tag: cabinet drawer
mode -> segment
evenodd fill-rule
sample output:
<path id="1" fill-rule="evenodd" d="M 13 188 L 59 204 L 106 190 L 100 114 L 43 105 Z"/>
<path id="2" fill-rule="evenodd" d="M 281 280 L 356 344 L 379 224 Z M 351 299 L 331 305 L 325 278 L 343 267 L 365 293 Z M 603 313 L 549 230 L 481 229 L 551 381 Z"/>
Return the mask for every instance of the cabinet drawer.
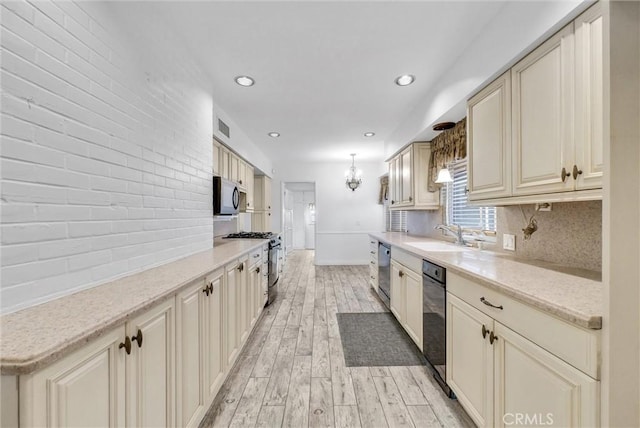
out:
<path id="1" fill-rule="evenodd" d="M 391 258 L 396 261 L 413 271 L 417 274 L 421 276 L 422 270 L 422 259 L 412 255 L 394 246 L 391 250 Z"/>
<path id="2" fill-rule="evenodd" d="M 262 259 L 263 252 L 261 248 L 254 250 L 249 254 L 249 259 L 248 264 L 253 265 L 256 261 L 260 261 L 261 257 Z"/>
<path id="3" fill-rule="evenodd" d="M 371 265 L 370 264 L 369 273 L 370 279 L 377 279 L 378 273 L 378 271 L 377 266 Z"/>
<path id="4" fill-rule="evenodd" d="M 533 342 L 595 379 L 600 379 L 599 364 L 600 342 L 600 331 L 584 329 L 520 302 L 499 292 L 469 280 L 449 271 L 447 277 L 447 291 L 454 295 Z M 502 306 L 503 309 L 494 308 L 482 303 L 481 298 L 496 306 Z"/>

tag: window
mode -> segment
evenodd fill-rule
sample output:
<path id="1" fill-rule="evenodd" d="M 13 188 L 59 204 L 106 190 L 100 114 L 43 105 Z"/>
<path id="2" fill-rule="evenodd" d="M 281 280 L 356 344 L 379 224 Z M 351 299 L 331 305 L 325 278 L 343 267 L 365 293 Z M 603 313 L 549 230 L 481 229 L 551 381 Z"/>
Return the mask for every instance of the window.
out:
<path id="1" fill-rule="evenodd" d="M 467 205 L 467 160 L 461 160 L 449 164 L 448 168 L 454 181 L 442 186 L 442 200 L 446 201 L 444 214 L 445 218 L 445 223 L 448 225 L 456 224 L 468 229 L 472 229 L 492 231 L 496 231 L 496 211 L 495 207 L 485 207 L 471 206 Z"/>
<path id="2" fill-rule="evenodd" d="M 386 215 L 386 227 L 387 231 L 400 232 L 407 232 L 407 211 L 395 210 L 389 210 L 388 207 L 385 211 Z"/>

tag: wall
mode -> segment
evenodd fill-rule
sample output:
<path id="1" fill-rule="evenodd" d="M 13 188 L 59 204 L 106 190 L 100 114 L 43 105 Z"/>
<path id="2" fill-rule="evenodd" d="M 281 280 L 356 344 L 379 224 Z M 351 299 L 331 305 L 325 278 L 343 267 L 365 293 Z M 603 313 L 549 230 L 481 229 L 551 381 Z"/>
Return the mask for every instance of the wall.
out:
<path id="1" fill-rule="evenodd" d="M 347 157 L 343 163 L 274 163 L 275 170 L 273 182 L 273 190 L 274 206 L 282 207 L 281 194 L 281 182 L 315 182 L 316 188 L 316 264 L 322 265 L 341 264 L 368 264 L 368 233 L 384 230 L 382 205 L 378 205 L 379 177 L 385 173 L 385 165 L 381 162 L 359 163 L 356 155 L 356 166 L 363 171 L 363 185 L 353 192 L 346 188 L 344 181 L 344 174 L 351 162 Z M 273 230 L 281 230 L 281 208 L 273 212 Z"/>
<path id="2" fill-rule="evenodd" d="M 199 74 L 197 65 L 178 48 L 172 48 L 175 38 L 165 32 L 155 38 L 153 47 L 165 49 L 165 55 L 152 55 L 152 48 L 134 47 L 142 38 L 123 27 L 106 2 L 14 2 L 2 3 L 2 147 L 2 283 L 0 291 L 1 311 L 9 312 L 212 247 L 211 169 L 212 97 L 205 79 Z"/>

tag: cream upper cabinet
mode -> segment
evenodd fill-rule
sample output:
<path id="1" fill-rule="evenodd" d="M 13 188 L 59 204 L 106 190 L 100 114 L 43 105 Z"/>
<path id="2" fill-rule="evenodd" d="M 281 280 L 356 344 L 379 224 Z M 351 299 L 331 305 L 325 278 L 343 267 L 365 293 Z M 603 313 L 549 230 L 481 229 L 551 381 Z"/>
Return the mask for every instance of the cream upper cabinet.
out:
<path id="1" fill-rule="evenodd" d="M 576 190 L 601 188 L 604 159 L 604 130 L 603 126 L 604 116 L 603 108 L 604 104 L 604 73 L 603 45 L 604 41 L 602 7 L 601 3 L 597 3 L 575 20 L 576 83 L 575 124 L 575 137 L 576 145 L 575 162 Z"/>
<path id="2" fill-rule="evenodd" d="M 200 334 L 204 321 L 204 294 L 209 294 L 204 282 L 200 280 L 185 289 L 176 296 L 176 406 L 177 425 L 184 427 L 197 425 L 205 410 L 204 365 L 203 343 Z"/>
<path id="3" fill-rule="evenodd" d="M 272 202 L 271 200 L 272 196 L 271 183 L 272 185 L 271 179 L 267 176 L 256 176 L 254 184 L 254 211 L 270 211 L 272 208 Z"/>
<path id="4" fill-rule="evenodd" d="M 411 144 L 388 162 L 389 166 L 389 185 L 391 201 L 390 209 L 416 210 L 427 210 L 439 208 L 439 192 L 429 192 L 427 178 L 429 161 L 431 152 L 430 143 L 417 142 Z"/>
<path id="5" fill-rule="evenodd" d="M 573 164 L 574 147 L 573 142 L 574 57 L 573 24 L 569 24 L 514 66 L 511 70 L 513 89 L 513 195 L 520 195 L 560 192 L 573 190 L 573 181 L 570 176 Z"/>
<path id="6" fill-rule="evenodd" d="M 246 170 L 245 176 L 246 184 L 246 193 L 245 212 L 253 212 L 255 205 L 255 192 L 254 169 L 252 165 L 246 164 L 245 170 Z"/>
<path id="7" fill-rule="evenodd" d="M 126 328 L 126 335 L 131 338 L 131 354 L 126 357 L 127 389 L 127 420 L 126 425 L 132 427 L 149 427 L 170 426 L 174 425 L 175 390 L 174 375 L 175 336 L 174 331 L 174 303 L 172 299 L 157 306 L 127 323 Z"/>
<path id="8" fill-rule="evenodd" d="M 230 177 L 229 179 L 234 182 L 241 186 L 239 182 L 240 178 L 240 170 L 241 160 L 235 153 L 231 152 L 229 154 L 229 160 L 230 168 L 229 166 Z"/>
<path id="9" fill-rule="evenodd" d="M 129 357 L 124 349 L 125 327 L 121 326 L 53 364 L 33 374 L 20 377 L 20 427 L 62 427 L 66 426 L 89 427 L 119 427 L 125 425 L 125 358 Z"/>
<path id="10" fill-rule="evenodd" d="M 221 168 L 222 148 L 221 144 L 214 139 L 212 145 L 213 152 L 212 169 L 213 175 L 217 176 L 221 176 L 222 174 Z"/>
<path id="11" fill-rule="evenodd" d="M 494 81 L 468 101 L 467 111 L 468 145 L 467 155 L 470 160 L 468 164 L 468 176 L 469 200 L 506 197 L 511 195 L 511 75 L 508 71 Z"/>
<path id="12" fill-rule="evenodd" d="M 231 152 L 225 147 L 220 145 L 220 157 L 219 168 L 221 177 L 227 179 L 231 179 L 231 170 L 230 172 L 231 160 L 230 161 Z"/>

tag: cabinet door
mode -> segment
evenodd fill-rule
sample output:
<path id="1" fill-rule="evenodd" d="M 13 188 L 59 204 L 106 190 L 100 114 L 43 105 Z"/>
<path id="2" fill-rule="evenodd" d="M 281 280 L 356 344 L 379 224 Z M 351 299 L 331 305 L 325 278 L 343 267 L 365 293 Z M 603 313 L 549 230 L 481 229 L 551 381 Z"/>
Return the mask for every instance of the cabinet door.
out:
<path id="1" fill-rule="evenodd" d="M 260 313 L 261 288 L 262 278 L 261 272 L 262 268 L 261 260 L 257 260 L 251 267 L 249 271 L 249 291 L 250 297 L 249 301 L 250 309 L 250 320 L 249 331 L 254 326 Z"/>
<path id="2" fill-rule="evenodd" d="M 430 192 L 428 189 L 428 168 L 431 151 L 431 146 L 427 143 L 414 143 L 413 146 L 413 190 L 413 206 L 417 209 L 438 209 L 440 205 L 440 191 Z"/>
<path id="3" fill-rule="evenodd" d="M 599 382 L 591 378 L 518 334 L 496 322 L 494 331 L 498 339 L 494 342 L 495 350 L 495 426 L 513 425 L 517 416 L 525 418 L 526 425 L 538 425 L 564 427 L 599 426 Z"/>
<path id="4" fill-rule="evenodd" d="M 401 175 L 400 202 L 403 205 L 412 205 L 413 201 L 413 184 L 412 169 L 413 165 L 412 160 L 412 147 L 408 146 L 400 155 Z"/>
<path id="5" fill-rule="evenodd" d="M 224 341 L 223 318 L 224 314 L 223 297 L 223 292 L 224 270 L 220 269 L 207 277 L 204 284 L 209 287 L 210 291 L 207 297 L 205 292 L 204 305 L 203 354 L 206 381 L 204 385 L 205 389 L 205 403 L 211 402 L 219 390 L 224 380 L 225 358 L 223 354 Z"/>
<path id="6" fill-rule="evenodd" d="M 401 207 L 402 191 L 402 180 L 401 159 L 399 156 L 389 161 L 390 169 L 390 177 L 389 186 L 391 197 L 391 208 Z"/>
<path id="7" fill-rule="evenodd" d="M 176 413 L 178 426 L 196 426 L 205 409 L 205 402 L 203 382 L 204 378 L 204 365 L 202 345 L 202 331 L 204 320 L 204 300 L 209 291 L 205 287 L 204 281 L 198 281 L 176 295 Z"/>
<path id="8" fill-rule="evenodd" d="M 229 154 L 230 172 L 230 179 L 235 182 L 239 184 L 240 174 L 240 160 L 235 154 L 230 152 Z"/>
<path id="9" fill-rule="evenodd" d="M 220 168 L 221 176 L 226 179 L 232 179 L 231 174 L 230 168 L 231 164 L 230 156 L 231 154 L 229 150 L 224 147 L 221 147 Z"/>
<path id="10" fill-rule="evenodd" d="M 126 330 L 129 337 L 139 337 L 132 344 L 131 355 L 127 356 L 127 426 L 144 427 L 170 426 L 174 424 L 174 361 L 175 349 L 174 338 L 174 301 L 172 299 L 157 306 L 127 323 Z"/>
<path id="11" fill-rule="evenodd" d="M 224 315 L 224 325 L 223 330 L 225 334 L 225 348 L 226 366 L 230 368 L 233 364 L 237 356 L 239 343 L 237 320 L 238 316 L 237 309 L 239 290 L 239 263 L 236 261 L 226 266 L 225 271 L 226 271 L 224 285 L 224 306 L 225 310 Z"/>
<path id="12" fill-rule="evenodd" d="M 240 186 L 241 187 L 246 190 L 247 183 L 246 179 L 247 171 L 247 165 L 245 161 L 239 158 L 238 159 L 238 168 L 237 181 Z"/>
<path id="13" fill-rule="evenodd" d="M 512 68 L 513 100 L 513 146 L 514 150 L 513 173 L 513 195 L 520 195 L 570 191 L 575 187 L 573 179 L 562 174 L 563 168 L 566 173 L 570 173 L 574 164 L 573 127 L 574 73 L 573 38 L 573 24 L 570 24 L 548 40 L 518 63 Z"/>
<path id="14" fill-rule="evenodd" d="M 119 346 L 125 339 L 125 328 L 122 326 L 101 337 L 61 360 L 31 375 L 20 376 L 20 427 L 89 427 L 117 427 L 125 425 L 125 358 L 129 358 Z"/>
<path id="15" fill-rule="evenodd" d="M 404 327 L 407 332 L 412 339 L 421 351 L 423 348 L 422 340 L 423 332 L 423 295 L 422 276 L 408 269 L 403 269 L 405 275 L 404 279 L 406 308 Z"/>
<path id="16" fill-rule="evenodd" d="M 239 292 L 238 296 L 238 300 L 236 304 L 236 311 L 238 315 L 238 319 L 237 323 L 240 346 L 247 340 L 250 330 L 250 308 L 249 277 L 249 270 L 248 259 L 245 255 L 240 261 L 240 270 L 236 279 Z"/>
<path id="17" fill-rule="evenodd" d="M 494 376 L 493 349 L 489 343 L 489 334 L 483 337 L 483 327 L 487 330 L 492 330 L 493 320 L 489 317 L 451 294 L 447 292 L 446 332 L 447 336 L 446 345 L 446 382 L 453 389 L 459 400 L 469 415 L 479 427 L 493 426 L 493 382 Z"/>
<path id="18" fill-rule="evenodd" d="M 576 92 L 575 117 L 576 171 L 582 171 L 577 177 L 576 190 L 598 188 L 602 188 L 604 133 L 603 123 L 604 119 L 603 108 L 604 104 L 603 73 L 604 66 L 603 49 L 603 28 L 602 3 L 597 3 L 580 16 L 575 22 L 576 62 Z"/>
<path id="19" fill-rule="evenodd" d="M 254 186 L 254 167 L 247 165 L 246 170 L 246 210 L 249 212 L 253 212 L 254 208 L 255 193 Z"/>
<path id="20" fill-rule="evenodd" d="M 498 78 L 469 100 L 467 108 L 469 189 L 469 200 L 477 200 L 511 196 L 511 85 L 510 70 Z"/>
<path id="21" fill-rule="evenodd" d="M 390 310 L 396 318 L 401 324 L 404 324 L 405 316 L 405 298 L 404 289 L 405 275 L 403 266 L 391 259 L 390 297 Z"/>
<path id="22" fill-rule="evenodd" d="M 212 169 L 213 175 L 218 176 L 222 175 L 221 174 L 221 169 L 220 169 L 222 153 L 221 152 L 221 145 L 213 139 L 212 150 L 213 148 L 213 154 Z"/>

